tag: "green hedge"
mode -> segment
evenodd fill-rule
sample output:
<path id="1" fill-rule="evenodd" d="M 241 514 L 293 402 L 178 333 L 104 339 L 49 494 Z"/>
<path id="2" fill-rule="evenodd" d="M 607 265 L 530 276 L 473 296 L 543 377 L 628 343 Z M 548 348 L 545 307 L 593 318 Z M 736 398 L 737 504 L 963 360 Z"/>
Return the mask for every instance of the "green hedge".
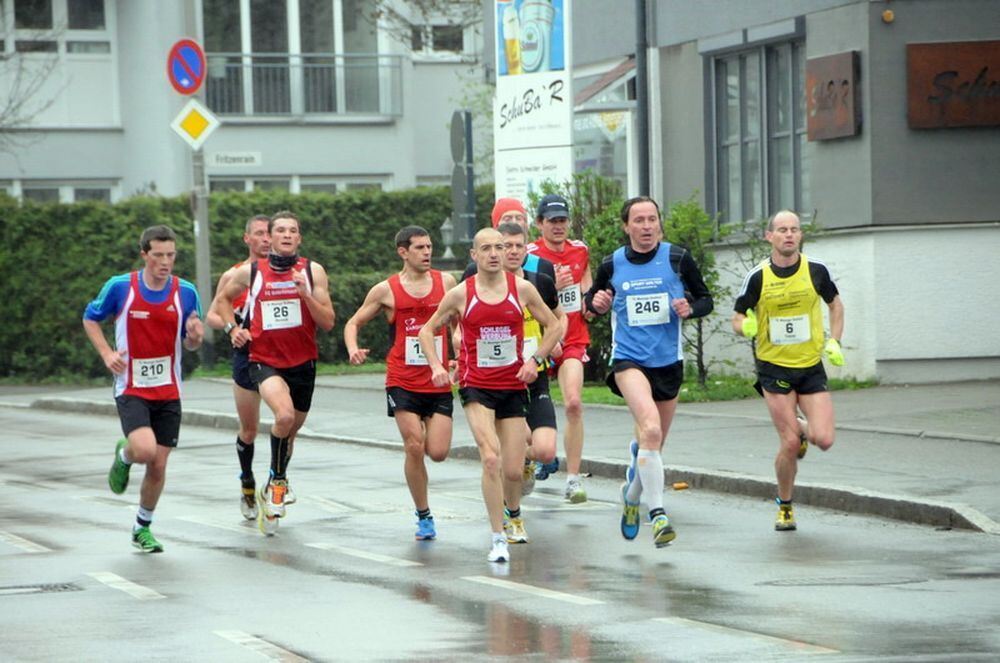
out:
<path id="1" fill-rule="evenodd" d="M 156 223 L 171 226 L 178 235 L 178 258 L 174 273 L 195 282 L 193 226 L 189 197 L 138 197 L 113 205 L 91 202 L 72 204 L 22 204 L 0 194 L 0 231 L 6 249 L 0 253 L 0 282 L 5 285 L 4 325 L 0 326 L 0 375 L 29 379 L 60 377 L 101 377 L 107 371 L 86 339 L 80 321 L 84 309 L 108 277 L 139 267 L 137 241 L 143 229 Z M 396 231 L 404 225 L 420 225 L 427 228 L 436 244 L 440 245 L 440 224 L 450 211 L 449 189 L 439 187 L 397 192 L 358 191 L 335 195 L 316 193 L 294 195 L 282 192 L 216 193 L 209 198 L 213 284 L 224 271 L 247 254 L 241 237 L 246 219 L 257 213 L 269 214 L 281 209 L 293 209 L 303 222 L 303 254 L 326 266 L 339 322 L 331 334 L 320 334 L 322 361 L 343 361 L 342 326 L 372 285 L 399 267 L 392 240 Z M 362 339 L 376 357 L 385 353 L 387 326 L 372 321 L 362 332 Z M 491 185 L 477 189 L 479 227 L 488 225 L 493 196 Z M 217 356 L 227 357 L 230 351 L 223 339 L 216 344 Z M 198 363 L 190 354 L 184 365 L 189 368 Z M 452 250 L 460 256 L 466 250 L 457 243 Z"/>

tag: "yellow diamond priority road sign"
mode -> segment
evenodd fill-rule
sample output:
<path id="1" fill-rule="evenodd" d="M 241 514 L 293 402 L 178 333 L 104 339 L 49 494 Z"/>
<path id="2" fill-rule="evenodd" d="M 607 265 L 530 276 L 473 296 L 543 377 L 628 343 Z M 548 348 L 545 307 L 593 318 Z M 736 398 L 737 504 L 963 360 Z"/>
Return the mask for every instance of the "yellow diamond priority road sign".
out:
<path id="1" fill-rule="evenodd" d="M 193 150 L 198 150 L 207 139 L 221 123 L 207 108 L 196 99 L 192 98 L 185 105 L 171 124 L 171 128 L 187 142 Z"/>

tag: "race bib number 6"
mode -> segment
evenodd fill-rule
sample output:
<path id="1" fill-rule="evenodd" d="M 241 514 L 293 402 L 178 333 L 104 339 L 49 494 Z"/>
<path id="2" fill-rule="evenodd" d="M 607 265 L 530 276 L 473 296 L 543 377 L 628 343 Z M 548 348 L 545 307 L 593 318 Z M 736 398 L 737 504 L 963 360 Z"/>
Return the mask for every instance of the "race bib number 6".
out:
<path id="1" fill-rule="evenodd" d="M 775 345 L 789 345 L 807 342 L 811 337 L 811 328 L 809 314 L 787 317 L 774 317 L 770 318 L 769 330 L 771 343 Z"/>
<path id="2" fill-rule="evenodd" d="M 484 368 L 489 367 L 498 367 L 507 366 L 515 363 L 517 359 L 516 352 L 516 337 L 503 338 L 505 339 L 493 340 L 477 339 L 477 365 Z"/>
<path id="3" fill-rule="evenodd" d="M 170 367 L 170 357 L 156 357 L 158 358 L 132 359 L 132 383 L 138 387 L 148 388 L 168 385 L 172 383 L 172 373 Z"/>
<path id="4" fill-rule="evenodd" d="M 300 299 L 287 299 L 285 300 L 273 300 L 261 302 L 263 325 L 265 331 L 296 327 L 302 325 L 301 304 Z"/>

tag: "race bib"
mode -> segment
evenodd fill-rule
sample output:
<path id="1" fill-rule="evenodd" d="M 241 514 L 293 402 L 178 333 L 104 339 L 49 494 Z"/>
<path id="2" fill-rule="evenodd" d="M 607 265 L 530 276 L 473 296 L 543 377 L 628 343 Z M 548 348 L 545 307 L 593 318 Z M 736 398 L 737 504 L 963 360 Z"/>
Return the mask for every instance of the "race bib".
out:
<path id="1" fill-rule="evenodd" d="M 261 305 L 263 325 L 265 331 L 297 327 L 302 324 L 301 303 L 300 299 L 288 299 L 284 300 L 276 300 L 262 301 Z"/>
<path id="2" fill-rule="evenodd" d="M 573 284 L 558 291 L 558 295 L 559 303 L 566 313 L 581 312 L 581 293 L 579 284 Z"/>
<path id="3" fill-rule="evenodd" d="M 424 366 L 428 365 L 428 361 L 419 342 L 419 337 L 415 336 L 407 336 L 405 340 L 405 361 L 406 365 L 413 365 Z M 444 339 L 443 335 L 434 335 L 434 341 L 438 348 L 439 359 L 443 361 L 445 357 L 444 348 Z"/>
<path id="4" fill-rule="evenodd" d="M 172 383 L 172 374 L 170 366 L 170 356 L 132 360 L 132 381 L 135 386 L 146 388 L 164 386 Z"/>
<path id="5" fill-rule="evenodd" d="M 769 322 L 770 342 L 775 345 L 789 345 L 807 342 L 811 337 L 810 319 L 808 313 L 799 316 L 787 317 L 772 317 Z"/>
<path id="6" fill-rule="evenodd" d="M 515 363 L 517 359 L 516 350 L 516 337 L 510 337 L 496 340 L 477 339 L 477 365 L 484 368 L 508 366 Z"/>
<path id="7" fill-rule="evenodd" d="M 539 339 L 533 336 L 526 336 L 524 339 L 522 348 L 522 359 L 526 361 L 537 353 L 539 345 Z"/>
<path id="8" fill-rule="evenodd" d="M 627 317 L 629 326 L 633 327 L 665 324 L 670 322 L 670 304 L 668 292 L 642 295 L 630 295 L 626 297 Z"/>

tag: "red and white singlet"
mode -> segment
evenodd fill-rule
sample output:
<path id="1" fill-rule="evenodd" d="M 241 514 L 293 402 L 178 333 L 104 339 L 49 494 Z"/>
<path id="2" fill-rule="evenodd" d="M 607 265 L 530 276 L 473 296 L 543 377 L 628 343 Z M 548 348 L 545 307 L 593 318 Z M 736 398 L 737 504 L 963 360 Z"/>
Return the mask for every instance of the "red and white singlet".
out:
<path id="1" fill-rule="evenodd" d="M 298 366 L 319 357 L 315 337 L 316 326 L 308 307 L 299 295 L 292 277 L 292 270 L 303 271 L 307 274 L 307 286 L 311 288 L 310 261 L 300 257 L 292 269 L 279 273 L 272 269 L 267 259 L 257 260 L 256 276 L 249 289 L 247 310 L 251 313 L 251 341 L 250 361 L 262 363 L 275 368 L 288 368 Z"/>
<path id="2" fill-rule="evenodd" d="M 523 343 L 523 311 L 517 295 L 515 276 L 505 272 L 508 292 L 504 299 L 494 304 L 485 303 L 477 295 L 475 285 L 478 279 L 478 275 L 466 279 L 466 304 L 461 321 L 462 339 L 458 366 L 460 386 L 497 390 L 517 390 L 526 388 L 526 384 L 515 377 L 523 364 L 521 356 Z"/>
<path id="3" fill-rule="evenodd" d="M 420 329 L 432 316 L 445 294 L 441 272 L 437 270 L 430 270 L 432 288 L 426 296 L 420 298 L 414 297 L 405 290 L 397 273 L 387 280 L 394 299 L 394 315 L 390 322 L 393 342 L 387 354 L 386 387 L 399 387 L 410 391 L 422 393 L 444 393 L 450 391 L 450 386 L 438 387 L 431 382 L 431 372 L 417 335 Z M 438 356 L 446 367 L 448 362 L 447 343 L 448 326 L 442 326 L 434 335 Z"/>
<path id="4" fill-rule="evenodd" d="M 128 297 L 115 321 L 116 350 L 124 352 L 127 366 L 124 372 L 115 376 L 115 397 L 123 394 L 137 396 L 147 400 L 174 400 L 180 398 L 182 310 L 179 286 L 180 280 L 175 276 L 171 278 L 170 293 L 163 303 L 153 304 L 142 298 L 139 282 L 139 272 L 132 272 Z"/>
<path id="5" fill-rule="evenodd" d="M 558 291 L 559 302 L 567 316 L 567 330 L 562 341 L 563 346 L 578 345 L 588 346 L 590 341 L 588 326 L 582 315 L 582 300 L 581 283 L 589 265 L 589 249 L 584 242 L 576 240 L 565 240 L 563 252 L 553 251 L 546 246 L 544 240 L 540 239 L 527 245 L 527 251 L 552 262 L 558 272 L 558 267 L 567 266 L 571 268 L 573 284 Z"/>

